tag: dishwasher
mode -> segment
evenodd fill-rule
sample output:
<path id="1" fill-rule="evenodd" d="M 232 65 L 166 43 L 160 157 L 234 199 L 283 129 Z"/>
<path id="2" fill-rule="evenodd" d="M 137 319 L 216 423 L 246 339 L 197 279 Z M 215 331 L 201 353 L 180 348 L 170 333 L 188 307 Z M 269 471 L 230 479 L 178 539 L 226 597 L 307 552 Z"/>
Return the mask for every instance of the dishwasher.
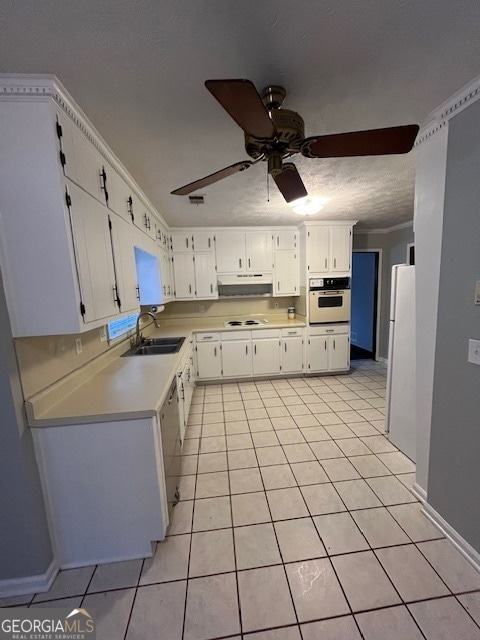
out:
<path id="1" fill-rule="evenodd" d="M 174 378 L 160 412 L 160 420 L 164 468 L 169 520 L 171 519 L 172 508 L 176 505 L 180 498 L 179 488 L 178 488 L 181 465 L 180 418 L 178 404 L 177 383 L 176 378 Z"/>

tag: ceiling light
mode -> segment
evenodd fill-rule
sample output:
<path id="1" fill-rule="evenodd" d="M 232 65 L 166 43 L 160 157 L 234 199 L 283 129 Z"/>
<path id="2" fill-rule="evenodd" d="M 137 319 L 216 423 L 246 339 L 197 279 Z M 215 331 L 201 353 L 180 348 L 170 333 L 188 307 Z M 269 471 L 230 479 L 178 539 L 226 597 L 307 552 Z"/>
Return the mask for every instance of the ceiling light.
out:
<path id="1" fill-rule="evenodd" d="M 292 203 L 292 208 L 295 213 L 302 215 L 312 215 L 318 212 L 323 209 L 324 205 L 329 199 L 325 197 L 312 196 L 308 196 L 303 198 L 296 200 Z"/>

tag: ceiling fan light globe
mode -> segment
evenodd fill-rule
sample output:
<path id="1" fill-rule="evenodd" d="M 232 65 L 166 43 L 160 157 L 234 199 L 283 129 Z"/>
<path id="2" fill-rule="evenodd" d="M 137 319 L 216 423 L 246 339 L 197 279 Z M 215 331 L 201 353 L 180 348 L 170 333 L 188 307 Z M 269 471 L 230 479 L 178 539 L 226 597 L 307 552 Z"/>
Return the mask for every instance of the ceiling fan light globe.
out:
<path id="1" fill-rule="evenodd" d="M 324 207 L 325 198 L 306 196 L 308 197 L 301 198 L 291 203 L 293 212 L 302 215 L 313 215 L 321 211 Z"/>

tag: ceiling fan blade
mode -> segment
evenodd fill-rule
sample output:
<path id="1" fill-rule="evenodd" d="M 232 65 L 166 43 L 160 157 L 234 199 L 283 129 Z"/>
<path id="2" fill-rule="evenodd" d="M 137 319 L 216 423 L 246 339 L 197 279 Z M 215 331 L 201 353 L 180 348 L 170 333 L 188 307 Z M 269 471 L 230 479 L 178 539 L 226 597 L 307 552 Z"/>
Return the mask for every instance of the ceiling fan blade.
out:
<path id="1" fill-rule="evenodd" d="M 227 112 L 246 133 L 257 138 L 274 138 L 278 133 L 255 87 L 251 81 L 243 79 L 207 80 L 205 86 Z"/>
<path id="2" fill-rule="evenodd" d="M 196 181 L 193 182 L 171 192 L 172 195 L 187 195 L 197 190 L 210 185 L 214 183 L 238 172 L 248 169 L 254 162 L 249 161 L 241 161 Z"/>
<path id="3" fill-rule="evenodd" d="M 282 172 L 274 176 L 273 177 L 276 184 L 286 201 L 288 203 L 308 195 L 305 187 L 296 167 L 293 163 L 284 163 Z"/>
<path id="4" fill-rule="evenodd" d="M 308 137 L 304 140 L 301 147 L 301 152 L 305 157 L 312 158 L 346 157 L 394 154 L 408 153 L 412 148 L 419 129 L 419 125 L 406 125 L 394 127 L 321 136 Z"/>

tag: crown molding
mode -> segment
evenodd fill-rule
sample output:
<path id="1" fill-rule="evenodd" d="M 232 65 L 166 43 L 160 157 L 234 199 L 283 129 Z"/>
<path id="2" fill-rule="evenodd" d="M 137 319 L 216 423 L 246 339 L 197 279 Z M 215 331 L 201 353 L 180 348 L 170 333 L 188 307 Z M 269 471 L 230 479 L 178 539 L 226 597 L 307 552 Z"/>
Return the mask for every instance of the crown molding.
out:
<path id="1" fill-rule="evenodd" d="M 480 99 L 480 76 L 478 76 L 465 85 L 437 108 L 429 114 L 426 125 L 422 127 L 416 139 L 414 147 L 416 147 L 429 139 L 441 129 L 448 125 L 449 120 L 456 115 L 475 102 Z"/>
<path id="2" fill-rule="evenodd" d="M 63 113 L 84 135 L 110 165 L 129 185 L 139 199 L 149 208 L 153 210 L 161 223 L 168 229 L 169 225 L 146 196 L 120 160 L 111 150 L 96 128 L 83 111 L 77 104 L 58 78 L 54 75 L 28 74 L 0 74 L 0 101 L 52 101 Z"/>
<path id="3" fill-rule="evenodd" d="M 411 227 L 413 227 L 413 220 L 395 225 L 391 227 L 378 229 L 366 229 L 360 228 L 355 230 L 355 235 L 383 234 L 385 234 L 393 232 Z"/>

